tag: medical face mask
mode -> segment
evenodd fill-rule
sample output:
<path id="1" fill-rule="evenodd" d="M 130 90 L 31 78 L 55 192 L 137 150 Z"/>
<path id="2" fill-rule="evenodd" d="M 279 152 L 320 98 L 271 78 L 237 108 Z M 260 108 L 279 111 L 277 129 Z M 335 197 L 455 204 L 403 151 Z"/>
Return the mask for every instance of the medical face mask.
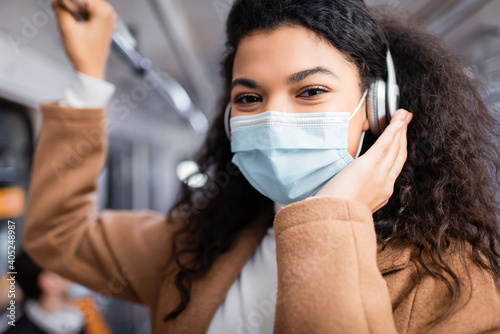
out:
<path id="1" fill-rule="evenodd" d="M 237 116 L 230 119 L 231 137 L 231 150 L 234 154 L 232 161 L 240 170 L 244 176 L 255 189 L 275 202 L 281 204 L 288 204 L 305 199 L 316 194 L 324 185 L 354 160 L 348 151 L 348 131 L 349 121 L 354 117 L 361 107 L 366 96 L 366 91 L 352 116 L 349 112 L 300 113 L 289 113 L 274 111 L 269 111 L 249 116 Z M 359 157 L 365 133 L 363 131 L 357 153 L 355 158 Z"/>

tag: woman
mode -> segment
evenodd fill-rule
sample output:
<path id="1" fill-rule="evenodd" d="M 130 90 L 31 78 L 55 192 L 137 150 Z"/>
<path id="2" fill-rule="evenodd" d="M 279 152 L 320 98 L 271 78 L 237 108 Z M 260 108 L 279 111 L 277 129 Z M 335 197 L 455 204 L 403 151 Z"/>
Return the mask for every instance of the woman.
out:
<path id="1" fill-rule="evenodd" d="M 498 183 L 498 150 L 499 126 L 481 100 L 476 84 L 463 73 L 464 65 L 433 37 L 385 13 L 369 10 L 361 0 L 302 1 L 241 0 L 234 3 L 227 21 L 227 46 L 222 73 L 226 81 L 221 108 L 197 160 L 202 173 L 209 175 L 207 184 L 199 189 L 183 186 L 181 197 L 166 217 L 152 211 L 97 211 L 94 202 L 96 179 L 106 155 L 105 107 L 91 107 L 74 96 L 93 96 L 74 87 L 66 95 L 66 104 L 43 103 L 44 122 L 36 151 L 24 241 L 30 255 L 43 266 L 96 291 L 150 306 L 155 333 L 418 333 L 481 333 L 500 332 L 498 201 L 494 198 Z M 103 0 L 90 0 L 90 22 L 82 26 L 65 13 L 56 9 L 64 44 L 76 71 L 101 85 L 115 13 Z M 388 49 L 394 59 L 402 106 L 380 136 L 371 133 L 366 94 L 374 81 L 388 77 Z"/>

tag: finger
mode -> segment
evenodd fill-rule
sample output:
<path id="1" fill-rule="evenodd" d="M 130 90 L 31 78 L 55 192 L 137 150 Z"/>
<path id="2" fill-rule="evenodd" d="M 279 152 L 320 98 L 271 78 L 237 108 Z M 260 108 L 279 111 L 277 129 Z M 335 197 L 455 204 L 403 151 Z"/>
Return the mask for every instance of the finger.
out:
<path id="1" fill-rule="evenodd" d="M 397 145 L 393 145 L 390 150 L 388 154 L 382 163 L 384 168 L 389 172 L 392 171 L 394 165 L 399 156 L 401 160 L 401 156 L 404 151 L 403 148 L 406 149 L 406 139 L 407 133 L 406 135 L 408 125 L 414 115 L 406 111 L 400 116 L 404 119 L 405 125 L 399 129 L 394 142 L 397 142 Z"/>
<path id="2" fill-rule="evenodd" d="M 398 155 L 399 154 L 402 134 L 403 129 L 399 129 L 396 134 L 393 144 L 390 146 L 388 151 L 384 158 L 379 162 L 379 166 L 380 170 L 382 170 L 384 174 L 385 175 L 389 174 L 393 167 Z"/>
<path id="3" fill-rule="evenodd" d="M 407 149 L 407 133 L 408 125 L 406 125 L 404 129 L 401 130 L 401 135 L 400 142 L 401 140 L 399 151 L 397 157 L 389 174 L 390 178 L 395 181 L 400 174 L 402 170 L 407 159 L 408 152 Z"/>
<path id="4" fill-rule="evenodd" d="M 395 140 L 398 130 L 398 125 L 405 124 L 400 121 L 393 121 L 384 131 L 377 140 L 372 146 L 366 153 L 367 156 L 371 156 L 378 163 L 383 160 L 389 152 L 391 148 L 391 146 L 395 144 Z"/>
<path id="5" fill-rule="evenodd" d="M 87 6 L 86 5 L 89 15 L 90 19 L 95 18 L 108 18 L 116 14 L 113 7 L 109 2 L 102 0 L 86 0 Z"/>
<path id="6" fill-rule="evenodd" d="M 74 18 L 67 10 L 63 9 L 57 0 L 52 0 L 52 5 L 57 19 L 57 23 L 60 30 L 63 31 L 67 29 L 71 29 L 74 25 L 75 26 L 77 21 Z"/>
<path id="7" fill-rule="evenodd" d="M 366 155 L 375 155 L 378 162 L 382 160 L 390 150 L 393 143 L 395 143 L 395 137 L 397 133 L 398 128 L 404 125 L 401 123 L 408 113 L 405 109 L 399 109 L 391 120 L 389 125 L 383 132 L 373 146 L 367 151 Z"/>
<path id="8" fill-rule="evenodd" d="M 74 0 L 57 0 L 57 2 L 61 4 L 61 6 L 71 11 L 77 12 L 81 12 L 81 10 L 85 7 L 85 3 L 84 1 Z"/>
<path id="9" fill-rule="evenodd" d="M 407 144 L 408 128 L 413 118 L 413 114 L 409 112 L 409 116 L 406 122 L 406 126 L 401 130 L 400 147 L 400 151 L 397 158 L 396 164 L 400 164 L 401 169 L 406 161 L 408 152 L 407 151 Z"/>
<path id="10" fill-rule="evenodd" d="M 408 111 L 404 109 L 398 109 L 394 115 L 391 119 L 390 124 L 391 124 L 394 122 L 403 121 L 406 116 L 407 114 L 408 116 Z"/>

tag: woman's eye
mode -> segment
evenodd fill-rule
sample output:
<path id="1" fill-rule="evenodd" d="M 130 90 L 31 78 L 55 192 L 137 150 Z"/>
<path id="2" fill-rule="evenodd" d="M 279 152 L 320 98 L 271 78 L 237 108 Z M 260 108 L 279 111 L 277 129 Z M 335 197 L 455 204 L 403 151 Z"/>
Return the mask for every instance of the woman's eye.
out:
<path id="1" fill-rule="evenodd" d="M 260 102 L 260 98 L 256 96 L 246 95 L 248 96 L 244 96 L 237 98 L 235 102 L 237 103 L 241 103 L 245 104 L 250 103 Z"/>
<path id="2" fill-rule="evenodd" d="M 327 92 L 327 90 L 320 88 L 314 88 L 307 90 L 298 96 L 303 97 L 307 97 L 312 96 L 319 95 L 322 93 Z"/>

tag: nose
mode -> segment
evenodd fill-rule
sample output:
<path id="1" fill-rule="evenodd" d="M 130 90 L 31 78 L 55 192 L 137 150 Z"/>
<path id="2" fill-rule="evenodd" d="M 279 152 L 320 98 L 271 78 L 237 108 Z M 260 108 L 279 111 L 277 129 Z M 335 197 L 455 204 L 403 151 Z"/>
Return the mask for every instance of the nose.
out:
<path id="1" fill-rule="evenodd" d="M 270 111 L 289 112 L 289 113 L 294 112 L 291 103 L 287 100 L 286 96 L 284 97 L 276 97 L 268 98 L 264 105 L 263 104 L 264 111 Z"/>

